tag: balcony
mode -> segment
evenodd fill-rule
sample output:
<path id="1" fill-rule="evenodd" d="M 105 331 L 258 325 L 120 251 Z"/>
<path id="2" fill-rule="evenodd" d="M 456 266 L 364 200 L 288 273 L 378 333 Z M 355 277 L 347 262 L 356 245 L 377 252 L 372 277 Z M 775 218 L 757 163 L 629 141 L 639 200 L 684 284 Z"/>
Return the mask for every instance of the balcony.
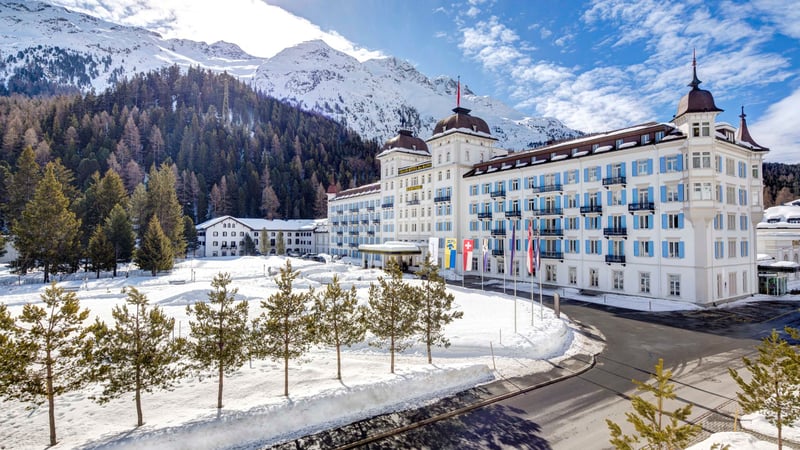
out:
<path id="1" fill-rule="evenodd" d="M 563 229 L 561 228 L 543 228 L 539 230 L 540 237 L 541 236 L 563 236 Z"/>
<path id="2" fill-rule="evenodd" d="M 349 210 L 350 213 L 356 213 L 360 210 L 356 207 L 351 207 Z"/>
<path id="3" fill-rule="evenodd" d="M 609 264 L 613 263 L 620 264 L 625 264 L 626 260 L 624 255 L 606 255 L 605 258 L 605 262 Z"/>
<path id="4" fill-rule="evenodd" d="M 379 218 L 373 218 L 373 220 L 372 220 L 374 224 L 379 224 L 381 223 L 381 219 Z"/>
<path id="5" fill-rule="evenodd" d="M 491 252 L 492 256 L 504 256 L 504 250 L 500 249 L 493 249 Z"/>
<path id="6" fill-rule="evenodd" d="M 450 195 L 447 195 L 443 196 L 438 196 L 434 198 L 434 203 L 450 202 L 451 201 L 451 197 Z"/>
<path id="7" fill-rule="evenodd" d="M 492 219 L 492 212 L 479 212 L 478 215 L 478 219 L 484 220 L 488 220 Z"/>
<path id="8" fill-rule="evenodd" d="M 369 219 L 367 218 L 363 218 L 365 219 L 361 219 L 361 223 L 363 224 L 367 224 L 369 223 Z"/>
<path id="9" fill-rule="evenodd" d="M 543 251 L 541 252 L 540 253 L 540 258 L 545 259 L 563 259 L 563 252 L 559 251 Z"/>
<path id="10" fill-rule="evenodd" d="M 349 231 L 349 233 L 348 234 L 352 236 L 358 235 L 360 233 L 357 231 Z"/>
<path id="11" fill-rule="evenodd" d="M 343 231 L 341 230 L 339 230 L 335 232 L 337 233 L 335 234 L 339 235 L 343 235 Z"/>
<path id="12" fill-rule="evenodd" d="M 349 247 L 353 248 L 357 248 L 359 244 L 357 243 L 349 243 Z"/>
<path id="13" fill-rule="evenodd" d="M 369 230 L 368 232 L 367 230 L 367 235 L 372 236 L 376 235 L 375 234 L 375 231 L 371 230 Z"/>
<path id="14" fill-rule="evenodd" d="M 494 236 L 505 236 L 506 234 L 506 229 L 504 228 L 497 228 L 491 230 L 491 235 Z"/>
<path id="15" fill-rule="evenodd" d="M 333 226 L 337 226 L 339 225 L 339 221 L 331 221 L 331 225 Z"/>
<path id="16" fill-rule="evenodd" d="M 551 192 L 558 192 L 562 191 L 562 184 L 558 183 L 548 184 L 541 186 L 537 186 L 532 188 L 533 193 L 535 194 Z"/>
<path id="17" fill-rule="evenodd" d="M 521 211 L 519 210 L 512 210 L 508 211 L 505 211 L 505 216 L 509 218 L 517 217 L 516 218 L 522 217 L 521 216 Z"/>
<path id="18" fill-rule="evenodd" d="M 340 247 L 343 246 L 343 242 L 337 242 L 336 245 Z"/>
<path id="19" fill-rule="evenodd" d="M 623 236 L 621 237 L 627 236 L 627 228 L 623 227 L 614 227 L 612 228 L 604 228 L 603 231 L 604 236 L 609 237 L 618 237 Z"/>
<path id="20" fill-rule="evenodd" d="M 337 209 L 336 214 L 341 215 L 345 214 L 344 213 L 344 211 L 342 210 L 338 210 Z"/>
<path id="21" fill-rule="evenodd" d="M 602 206 L 600 205 L 591 205 L 587 206 L 581 206 L 580 209 L 580 213 L 583 214 L 602 214 Z"/>
<path id="22" fill-rule="evenodd" d="M 534 211 L 534 215 L 538 216 L 559 215 L 563 215 L 563 209 L 561 208 L 552 207 L 550 208 L 535 209 Z"/>
<path id="23" fill-rule="evenodd" d="M 498 198 L 505 197 L 506 195 L 506 191 L 504 190 L 498 190 L 490 193 L 490 197 L 493 198 Z"/>
<path id="24" fill-rule="evenodd" d="M 390 209 L 394 207 L 394 203 L 384 203 L 380 206 L 384 209 Z"/>
<path id="25" fill-rule="evenodd" d="M 629 212 L 633 212 L 646 211 L 654 212 L 655 208 L 654 202 L 640 202 L 638 203 L 632 203 L 628 205 Z"/>
<path id="26" fill-rule="evenodd" d="M 375 207 L 373 206 L 369 206 L 366 208 L 368 212 L 369 210 L 370 212 L 375 210 Z"/>
<path id="27" fill-rule="evenodd" d="M 608 187 L 608 186 L 617 185 L 625 185 L 626 183 L 626 177 L 622 176 L 619 176 L 615 177 L 611 177 L 603 178 L 602 182 L 603 186 Z"/>
<path id="28" fill-rule="evenodd" d="M 418 205 L 420 204 L 420 200 L 418 199 L 412 199 L 407 202 L 407 204 L 410 206 Z"/>

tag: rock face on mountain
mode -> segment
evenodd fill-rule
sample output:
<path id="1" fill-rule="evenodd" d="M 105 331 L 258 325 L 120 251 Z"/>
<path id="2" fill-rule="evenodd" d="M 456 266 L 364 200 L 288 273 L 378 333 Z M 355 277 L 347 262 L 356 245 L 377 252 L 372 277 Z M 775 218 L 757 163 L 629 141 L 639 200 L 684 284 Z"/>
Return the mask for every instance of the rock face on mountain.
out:
<path id="1" fill-rule="evenodd" d="M 311 41 L 286 49 L 269 59 L 259 58 L 247 54 L 234 44 L 222 42 L 211 44 L 186 40 L 164 39 L 158 34 L 139 28 L 123 26 L 40 2 L 0 2 L 0 93 L 21 92 L 31 94 L 90 90 L 101 91 L 124 77 L 174 64 L 182 67 L 197 66 L 230 73 L 271 96 L 341 121 L 364 137 L 382 142 L 394 135 L 400 126 L 410 128 L 424 138 L 429 136 L 437 120 L 448 115 L 455 105 L 456 81 L 447 77 L 430 78 L 419 72 L 409 62 L 393 58 L 374 59 L 362 62 L 330 47 L 322 41 Z M 554 119 L 526 117 L 503 103 L 486 96 L 478 96 L 462 85 L 462 105 L 486 121 L 501 147 L 518 150 L 581 134 Z"/>

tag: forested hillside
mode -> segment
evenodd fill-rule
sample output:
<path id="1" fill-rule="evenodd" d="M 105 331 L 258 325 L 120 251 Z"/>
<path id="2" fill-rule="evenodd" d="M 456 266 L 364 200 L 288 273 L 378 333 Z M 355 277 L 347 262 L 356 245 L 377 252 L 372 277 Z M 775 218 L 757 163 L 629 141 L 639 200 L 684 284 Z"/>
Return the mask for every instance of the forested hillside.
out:
<path id="1" fill-rule="evenodd" d="M 360 137 L 339 124 L 319 115 L 307 113 L 261 94 L 230 76 L 192 68 L 184 73 L 175 66 L 154 73 L 140 74 L 101 94 L 44 97 L 0 96 L 0 164 L 4 178 L 15 170 L 15 165 L 24 148 L 31 147 L 40 166 L 57 159 L 74 174 L 74 187 L 81 193 L 90 185 L 92 174 L 112 168 L 119 173 L 129 194 L 144 180 L 151 167 L 167 162 L 176 168 L 178 197 L 185 213 L 197 223 L 216 216 L 228 214 L 244 217 L 308 218 L 325 216 L 325 192 L 330 185 L 343 188 L 372 181 L 378 177 L 377 143 L 362 141 Z M 8 200 L 7 183 L 1 182 L 0 199 Z"/>
<path id="2" fill-rule="evenodd" d="M 785 203 L 800 198 L 800 164 L 764 163 L 763 167 L 764 181 L 764 206 L 768 207 Z"/>

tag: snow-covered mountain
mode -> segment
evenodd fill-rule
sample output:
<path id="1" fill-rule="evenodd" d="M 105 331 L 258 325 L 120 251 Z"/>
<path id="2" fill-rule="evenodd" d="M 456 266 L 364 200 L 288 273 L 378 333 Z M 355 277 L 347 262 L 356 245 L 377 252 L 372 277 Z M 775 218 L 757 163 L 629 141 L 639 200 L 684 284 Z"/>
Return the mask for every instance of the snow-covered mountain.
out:
<path id="1" fill-rule="evenodd" d="M 8 88 L 34 85 L 46 82 L 52 85 L 76 87 L 84 91 L 105 89 L 123 77 L 175 64 L 184 67 L 191 65 L 227 72 L 250 83 L 270 95 L 343 122 L 366 138 L 374 138 L 382 142 L 394 135 L 400 126 L 410 127 L 424 138 L 428 137 L 437 121 L 449 115 L 455 105 L 456 81 L 448 77 L 428 78 L 406 61 L 393 58 L 374 59 L 362 62 L 330 47 L 322 41 L 310 41 L 285 50 L 268 59 L 258 58 L 247 54 L 234 44 L 219 42 L 211 45 L 187 40 L 164 39 L 158 34 L 139 28 L 123 26 L 42 2 L 0 2 L 0 81 Z M 486 96 L 478 96 L 462 85 L 462 105 L 486 121 L 502 147 L 516 150 L 580 134 L 555 119 L 527 117 L 503 103 Z"/>

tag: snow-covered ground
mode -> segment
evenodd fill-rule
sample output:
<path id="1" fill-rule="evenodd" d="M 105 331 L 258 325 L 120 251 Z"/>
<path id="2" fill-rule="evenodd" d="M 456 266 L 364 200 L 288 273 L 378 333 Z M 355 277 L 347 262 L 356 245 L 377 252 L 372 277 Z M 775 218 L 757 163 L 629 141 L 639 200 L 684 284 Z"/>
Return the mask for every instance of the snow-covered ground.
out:
<path id="1" fill-rule="evenodd" d="M 216 409 L 216 377 L 209 373 L 185 379 L 175 390 L 144 395 L 144 426 L 135 428 L 135 406 L 130 395 L 101 406 L 87 398 L 100 389 L 95 386 L 56 398 L 56 422 L 59 444 L 54 448 L 222 448 L 257 442 L 267 445 L 378 414 L 410 408 L 495 379 L 549 370 L 553 366 L 548 363 L 579 353 L 599 353 L 603 343 L 587 340 L 564 315 L 557 319 L 549 308 L 539 309 L 538 286 L 525 281 L 516 283 L 517 301 L 513 299 L 514 283 L 505 281 L 507 295 L 448 285 L 465 317 L 451 324 L 446 331 L 452 345 L 447 349 L 434 349 L 434 365 L 427 365 L 423 347 L 415 346 L 398 356 L 395 375 L 390 374 L 388 352 L 360 344 L 343 351 L 342 381 L 335 380 L 336 362 L 334 351 L 317 347 L 299 361 L 290 362 L 290 397 L 283 397 L 283 364 L 269 360 L 254 360 L 225 381 L 222 411 Z M 73 277 L 59 285 L 75 288 L 82 307 L 90 309 L 90 317 L 112 322 L 111 309 L 124 300 L 123 286 L 135 286 L 177 320 L 175 334 L 186 335 L 189 329 L 185 306 L 206 300 L 211 280 L 218 272 L 230 272 L 238 298 L 250 302 L 250 318 L 261 313 L 259 302 L 277 290 L 272 276 L 286 261 L 280 257 L 188 260 L 180 263 L 170 275 L 126 277 L 123 270 L 117 278 Z M 48 442 L 46 405 L 31 410 L 29 404 L 0 401 L 0 449 L 44 448 Z M 337 273 L 344 287 L 356 286 L 361 301 L 366 302 L 368 286 L 384 272 L 338 263 L 319 263 L 292 258 L 293 267 L 301 272 L 294 289 L 324 286 Z M 583 296 L 574 290 L 544 290 L 545 295 L 559 294 L 575 299 L 633 309 L 657 311 L 696 309 L 694 304 L 617 295 Z M 25 303 L 37 303 L 46 286 L 40 283 L 26 284 L 0 265 L 0 299 L 16 317 Z M 692 449 L 705 449 L 714 443 L 731 444 L 731 449 L 772 448 L 740 433 L 718 433 Z M 756 415 L 742 417 L 742 425 L 770 435 L 770 426 Z M 485 286 L 502 287 L 504 281 L 486 279 Z M 774 299 L 766 296 L 754 296 L 747 301 Z M 784 435 L 793 440 L 797 432 L 785 430 Z"/>

